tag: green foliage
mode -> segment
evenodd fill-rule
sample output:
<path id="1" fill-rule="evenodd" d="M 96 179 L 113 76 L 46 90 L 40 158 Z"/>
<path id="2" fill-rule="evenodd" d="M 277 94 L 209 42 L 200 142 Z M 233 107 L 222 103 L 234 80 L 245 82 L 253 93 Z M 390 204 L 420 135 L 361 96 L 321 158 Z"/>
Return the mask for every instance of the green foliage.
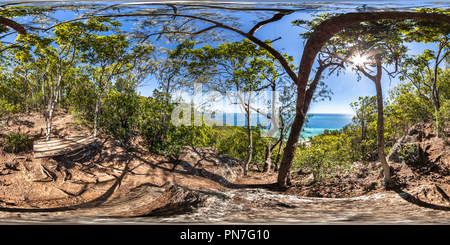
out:
<path id="1" fill-rule="evenodd" d="M 212 138 L 206 138 L 207 145 L 214 145 L 222 153 L 238 159 L 242 160 L 246 159 L 247 155 L 246 148 L 248 145 L 247 127 L 231 126 L 214 126 L 210 128 L 209 134 Z M 253 151 L 252 162 L 255 162 L 261 165 L 264 163 L 266 146 L 272 139 L 268 138 L 261 137 L 261 127 L 252 127 L 253 143 Z"/>
<path id="2" fill-rule="evenodd" d="M 4 146 L 7 150 L 12 152 L 13 153 L 31 148 L 33 144 L 33 141 L 27 133 L 15 132 L 9 132 L 5 137 L 5 141 Z"/>
<path id="3" fill-rule="evenodd" d="M 121 140 L 126 144 L 133 138 L 135 127 L 135 118 L 138 112 L 139 100 L 137 93 L 127 84 L 124 88 L 120 89 L 112 90 L 105 96 L 101 109 L 102 113 L 99 119 L 99 124 L 107 134 L 109 134 Z"/>
<path id="4" fill-rule="evenodd" d="M 402 162 L 407 163 L 413 160 L 414 160 L 414 155 L 417 155 L 419 150 L 418 146 L 414 144 L 410 144 L 412 145 L 403 145 L 400 150 L 400 154 L 399 158 Z"/>
<path id="5" fill-rule="evenodd" d="M 153 97 L 140 97 L 139 104 L 139 111 L 137 119 L 137 129 L 144 138 L 147 147 L 150 151 L 158 154 L 167 155 L 173 154 L 181 149 L 182 145 L 180 141 L 186 131 L 186 127 L 176 127 L 170 123 L 170 116 L 173 109 L 174 105 L 165 100 L 166 95 L 154 89 L 153 93 Z"/>
<path id="6" fill-rule="evenodd" d="M 232 126 L 173 126 L 170 117 L 177 103 L 169 100 L 169 95 L 155 91 L 152 97 L 141 97 L 136 92 L 136 56 L 144 59 L 155 50 L 153 46 L 138 45 L 122 32 L 114 32 L 122 23 L 108 18 L 92 18 L 85 21 L 74 21 L 61 24 L 45 35 L 19 35 L 16 41 L 20 47 L 3 52 L 0 76 L 0 118 L 24 111 L 41 110 L 48 104 L 49 91 L 56 91 L 52 79 L 61 75 L 61 106 L 76 115 L 81 123 L 92 126 L 98 94 L 101 99 L 99 125 L 105 132 L 127 143 L 136 135 L 142 136 L 148 149 L 152 152 L 164 155 L 176 155 L 183 145 L 201 146 L 216 146 L 222 153 L 243 160 L 247 157 L 248 133 L 247 128 Z M 283 71 L 275 58 L 268 52 L 249 40 L 245 39 L 237 42 L 223 43 L 216 46 L 207 45 L 197 48 L 194 41 L 182 42 L 174 51 L 163 53 L 175 61 L 166 63 L 174 72 L 159 76 L 164 80 L 174 76 L 183 77 L 183 86 L 202 77 L 205 87 L 217 90 L 234 90 L 238 83 L 240 91 L 261 90 L 267 88 L 267 82 L 278 80 Z M 433 64 L 438 52 L 427 50 L 420 55 L 408 57 L 402 61 L 406 72 L 401 77 L 404 82 L 391 89 L 384 108 L 386 146 L 391 145 L 415 123 L 429 121 L 450 128 L 450 73 L 446 66 L 438 67 L 439 79 L 437 83 L 440 94 L 441 107 L 438 113 L 433 110 L 431 102 L 419 94 L 431 94 L 423 74 Z M 328 178 L 334 172 L 347 168 L 355 161 L 367 160 L 369 155 L 376 153 L 377 143 L 376 130 L 377 110 L 375 97 L 366 96 L 351 104 L 356 114 L 351 124 L 338 131 L 326 131 L 311 140 L 311 147 L 299 147 L 294 162 L 294 167 L 311 169 L 316 178 Z M 381 52 L 384 64 L 393 64 L 407 50 L 401 45 L 405 42 L 417 42 L 436 43 L 450 33 L 449 25 L 436 22 L 410 20 L 408 21 L 386 21 L 366 22 L 347 28 L 326 43 L 326 47 L 330 53 L 349 58 Z M 5 6 L 0 11 L 5 18 L 36 16 L 50 12 L 52 9 L 14 6 Z M 263 164 L 266 146 L 276 140 L 261 137 L 261 127 L 252 127 L 253 143 L 253 161 Z M 294 115 L 297 88 L 291 83 L 277 88 L 283 92 L 280 97 L 284 108 L 280 115 Z M 12 133 L 7 136 L 7 147 L 14 152 L 29 147 L 31 139 L 26 134 Z M 303 33 L 301 37 L 308 38 L 320 23 L 338 14 L 325 13 L 314 16 L 312 21 L 298 20 L 292 24 L 306 26 L 310 31 Z M 435 12 L 448 15 L 448 11 L 433 9 L 418 9 L 419 12 Z M 272 152 L 272 163 L 283 155 L 284 141 L 280 154 Z M 288 130 L 293 118 L 283 118 L 282 123 Z M 293 69 L 293 57 L 283 54 Z M 8 33 L 10 28 L 0 27 L 0 33 Z M 317 90 L 318 95 L 326 98 L 327 94 Z M 166 72 L 167 66 L 153 72 Z M 415 79 L 418 88 L 408 80 Z M 409 150 L 405 148 L 403 152 L 405 159 Z M 155 58 L 155 67 L 161 61 Z M 442 53 L 448 52 L 446 45 Z M 60 67 L 55 65 L 61 60 Z M 7 46 L 1 43 L 1 49 Z M 432 71 L 427 76 L 435 75 Z"/>
<path id="7" fill-rule="evenodd" d="M 398 138 L 405 134 L 412 125 L 419 122 L 424 122 L 433 118 L 434 111 L 430 101 L 422 97 L 411 83 L 399 83 L 398 85 L 388 91 L 389 99 L 387 104 L 385 107 L 385 126 L 391 130 L 388 130 L 393 138 Z"/>
<path id="8" fill-rule="evenodd" d="M 327 131 L 322 134 L 316 136 L 311 139 L 310 146 L 301 147 L 296 151 L 296 155 L 294 159 L 293 165 L 295 168 L 308 169 L 313 173 L 316 179 L 325 179 L 330 177 L 338 171 L 348 168 L 351 163 L 356 159 L 352 159 L 352 154 L 348 154 L 353 151 L 349 135 L 341 131 Z"/>
<path id="9" fill-rule="evenodd" d="M 444 126 L 445 127 L 450 127 L 450 100 L 448 100 L 444 102 L 440 109 L 440 119 Z"/>
<path id="10" fill-rule="evenodd" d="M 171 115 L 173 110 L 177 104 L 168 102 L 165 94 L 155 90 L 152 97 L 139 97 L 139 107 L 136 119 L 136 132 L 144 138 L 146 146 L 151 152 L 164 155 L 173 155 L 178 154 L 183 145 L 190 145 L 197 147 L 215 146 L 221 152 L 228 155 L 242 160 L 246 158 L 246 149 L 248 142 L 247 130 L 245 127 L 231 126 L 208 126 L 203 123 L 202 126 L 188 126 L 181 125 L 177 127 L 171 123 Z M 259 163 L 263 163 L 265 155 L 265 148 L 269 139 L 261 137 L 261 127 L 252 127 L 253 134 L 254 160 Z M 191 116 L 192 125 L 194 121 L 194 114 L 192 111 Z"/>
<path id="11" fill-rule="evenodd" d="M 13 105 L 4 100 L 0 99 L 0 119 L 2 119 L 4 117 L 12 115 L 17 113 L 21 111 L 22 109 L 20 104 Z"/>

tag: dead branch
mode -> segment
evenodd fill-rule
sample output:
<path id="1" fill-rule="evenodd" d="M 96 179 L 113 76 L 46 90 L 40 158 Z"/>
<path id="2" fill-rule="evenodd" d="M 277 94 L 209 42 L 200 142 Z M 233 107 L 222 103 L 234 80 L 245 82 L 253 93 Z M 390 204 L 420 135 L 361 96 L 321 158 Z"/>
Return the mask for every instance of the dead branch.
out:
<path id="1" fill-rule="evenodd" d="M 40 163 L 40 168 L 43 174 L 47 176 L 49 178 L 53 180 L 51 181 L 55 181 L 57 179 L 52 175 L 55 175 L 48 170 L 41 164 Z"/>
<path id="2" fill-rule="evenodd" d="M 64 169 L 62 170 L 63 176 L 63 182 L 61 183 L 65 183 L 66 180 L 70 180 L 72 176 L 70 172 L 68 170 Z"/>
<path id="3" fill-rule="evenodd" d="M 19 162 L 24 168 L 26 171 L 30 171 L 30 168 L 29 170 L 25 163 Z"/>
<path id="4" fill-rule="evenodd" d="M 69 180 L 66 182 L 74 184 L 84 184 L 82 185 L 86 184 L 84 181 L 80 180 Z"/>
<path id="5" fill-rule="evenodd" d="M 106 173 L 108 176 L 111 176 L 115 178 L 116 180 L 117 185 L 114 190 L 115 192 L 121 185 L 120 181 L 118 177 L 114 175 Z"/>
<path id="6" fill-rule="evenodd" d="M 282 39 L 282 37 L 279 37 L 273 40 L 267 41 L 264 42 L 268 43 L 272 43 L 278 40 Z"/>
<path id="7" fill-rule="evenodd" d="M 74 194 L 68 192 L 62 189 L 56 187 L 52 187 L 59 190 L 63 193 L 69 196 L 75 197 L 80 195 L 84 193 L 84 192 L 88 189 L 84 188 L 78 192 Z"/>
<path id="8" fill-rule="evenodd" d="M 52 180 L 46 177 L 47 178 L 39 179 L 33 179 L 32 182 L 51 182 Z"/>
<path id="9" fill-rule="evenodd" d="M 111 167 L 106 167 L 96 163 L 93 163 L 100 168 L 105 169 L 109 169 L 113 171 L 115 171 L 121 173 L 128 173 L 135 174 L 131 171 L 127 170 L 122 170 Z"/>

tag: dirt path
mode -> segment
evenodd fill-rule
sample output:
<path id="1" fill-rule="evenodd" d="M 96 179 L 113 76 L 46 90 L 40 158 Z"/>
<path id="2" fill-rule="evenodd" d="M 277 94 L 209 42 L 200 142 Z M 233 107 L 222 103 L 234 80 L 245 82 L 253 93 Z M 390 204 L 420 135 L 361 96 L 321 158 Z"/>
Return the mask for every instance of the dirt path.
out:
<path id="1" fill-rule="evenodd" d="M 198 175 L 186 174 L 174 171 L 177 162 L 148 152 L 144 147 L 138 146 L 134 152 L 129 152 L 114 138 L 100 134 L 97 142 L 71 154 L 52 158 L 34 159 L 31 150 L 16 154 L 0 151 L 0 223 L 136 223 L 217 223 L 315 223 L 450 223 L 450 189 L 446 155 L 440 158 L 442 163 L 419 165 L 392 164 L 392 168 L 398 188 L 387 192 L 379 184 L 379 166 L 375 163 L 367 165 L 356 164 L 357 169 L 340 177 L 339 183 L 329 184 L 301 185 L 282 192 L 275 188 L 276 174 L 255 173 L 248 177 L 239 177 L 233 184 L 226 186 Z M 24 115 L 8 128 L 3 129 L 0 134 L 13 130 L 29 131 L 36 141 L 42 139 L 42 121 L 39 115 Z M 54 129 L 56 137 L 65 137 L 87 133 L 89 130 L 73 124 L 71 116 L 63 113 L 56 116 Z M 325 198 L 303 197 L 308 195 L 319 195 L 325 197 L 333 197 L 357 195 L 351 198 Z M 431 142 L 429 148 L 433 158 L 433 149 L 441 145 Z M 441 144 L 445 152 L 450 147 Z"/>
<path id="2" fill-rule="evenodd" d="M 0 223 L 66 223 L 81 224 L 85 223 L 106 224 L 132 223 L 137 224 L 205 223 L 220 224 L 317 224 L 429 224 L 450 224 L 450 213 L 448 208 L 432 207 L 423 207 L 405 199 L 407 194 L 389 192 L 351 198 L 308 198 L 280 194 L 263 189 L 216 190 L 207 188 L 195 189 L 178 186 L 172 186 L 167 189 L 173 195 L 163 197 L 166 193 L 160 189 L 147 186 L 138 189 L 126 197 L 105 203 L 96 207 L 86 207 L 75 210 L 62 210 L 51 212 L 8 212 L 0 211 Z M 157 199 L 170 199 L 172 205 L 160 205 L 160 209 L 155 209 L 152 216 L 124 217 L 117 217 L 119 211 L 134 209 L 137 215 L 142 210 L 149 207 L 151 202 Z"/>

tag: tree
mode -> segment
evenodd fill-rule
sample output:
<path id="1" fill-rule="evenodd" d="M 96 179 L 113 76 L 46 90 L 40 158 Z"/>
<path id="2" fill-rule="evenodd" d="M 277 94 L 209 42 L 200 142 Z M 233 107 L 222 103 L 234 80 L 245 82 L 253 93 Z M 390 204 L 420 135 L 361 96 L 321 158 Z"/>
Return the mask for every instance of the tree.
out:
<path id="1" fill-rule="evenodd" d="M 424 122 L 432 119 L 433 114 L 431 101 L 419 95 L 417 89 L 411 83 L 403 82 L 398 84 L 393 88 L 388 91 L 388 102 L 385 108 L 386 122 L 391 129 L 392 145 L 396 144 L 396 139 L 406 134 L 411 126 L 419 122 Z"/>
<path id="2" fill-rule="evenodd" d="M 153 51 L 152 46 L 135 46 L 130 49 L 130 43 L 127 39 L 126 35 L 118 34 L 113 34 L 106 36 L 100 35 L 97 33 L 87 33 L 84 41 L 84 48 L 82 58 L 87 62 L 93 66 L 98 67 L 96 73 L 93 78 L 97 88 L 97 96 L 94 114 L 94 131 L 93 135 L 97 137 L 97 128 L 98 118 L 100 111 L 100 100 L 104 91 L 114 78 L 119 75 L 129 71 L 135 67 L 133 61 L 137 60 L 141 57 Z M 111 31 L 112 28 L 120 26 L 120 22 L 115 21 L 105 18 L 100 18 L 96 19 L 91 19 L 87 24 L 90 29 L 99 32 L 106 32 Z"/>
<path id="3" fill-rule="evenodd" d="M 181 72 L 182 67 L 181 63 L 184 58 L 179 56 L 175 57 L 171 54 L 171 50 L 164 48 L 158 48 L 152 55 L 151 64 L 152 68 L 151 75 L 155 77 L 159 84 L 159 89 L 165 93 L 168 97 L 165 99 L 168 101 L 170 96 L 175 90 L 178 86 L 182 86 L 185 81 Z"/>
<path id="4" fill-rule="evenodd" d="M 250 40 L 256 44 L 270 52 L 280 63 L 286 71 L 288 75 L 297 86 L 297 93 L 296 114 L 289 138 L 284 153 L 278 177 L 278 185 L 281 187 L 287 187 L 286 182 L 295 154 L 301 130 L 306 119 L 306 115 L 303 111 L 304 107 L 310 106 L 305 100 L 309 77 L 315 59 L 324 44 L 333 36 L 345 28 L 366 21 L 372 21 L 392 19 L 396 20 L 413 19 L 435 21 L 450 23 L 450 16 L 436 13 L 410 12 L 393 11 L 375 12 L 349 13 L 331 18 L 321 23 L 314 31 L 310 38 L 307 40 L 299 67 L 298 77 L 289 66 L 285 58 L 274 49 L 253 35 L 262 27 L 268 24 L 278 21 L 287 15 L 297 11 L 289 9 L 252 8 L 253 11 L 262 10 L 272 13 L 276 12 L 272 17 L 257 23 L 247 32 L 242 31 L 232 24 L 226 24 L 213 18 L 209 18 L 200 14 L 182 14 L 181 8 L 185 5 L 176 5 L 167 6 L 174 11 L 166 10 L 143 13 L 122 13 L 116 14 L 97 11 L 85 16 L 65 22 L 71 22 L 79 20 L 83 18 L 91 18 L 97 16 L 116 18 L 135 17 L 149 17 L 150 20 L 154 19 L 171 21 L 176 18 L 186 18 L 187 21 L 196 20 L 212 25 L 193 33 L 186 33 L 184 34 L 195 35 L 202 34 L 214 29 L 222 29 L 230 31 Z M 212 8 L 218 8 L 224 10 L 249 11 L 249 8 L 239 8 L 216 6 L 205 6 Z M 176 29 L 170 32 L 173 34 L 181 31 Z M 190 7 L 190 5 L 186 5 L 186 9 Z M 50 26 L 49 29 L 56 27 Z"/>
<path id="5" fill-rule="evenodd" d="M 450 25 L 444 25 L 429 21 L 413 21 L 405 32 L 406 40 L 412 42 L 438 43 L 436 52 L 432 50 L 427 49 L 420 55 L 413 55 L 406 58 L 402 65 L 400 80 L 404 81 L 406 80 L 412 83 L 418 91 L 419 95 L 431 101 L 435 111 L 435 117 L 438 137 L 440 133 L 439 129 L 438 114 L 441 104 L 441 92 L 448 75 L 447 66 L 442 70 L 442 61 L 449 61 L 450 47 Z M 443 10 L 422 8 L 417 10 L 422 12 L 446 14 L 450 13 Z M 414 28 L 420 24 L 421 28 Z"/>
<path id="6" fill-rule="evenodd" d="M 392 182 L 390 177 L 389 166 L 386 160 L 384 149 L 385 146 L 384 131 L 383 98 L 381 84 L 382 71 L 385 65 L 394 65 L 395 69 L 393 72 L 388 72 L 388 75 L 393 76 L 397 73 L 400 59 L 406 52 L 406 47 L 402 45 L 403 40 L 401 35 L 402 25 L 397 25 L 398 21 L 384 21 L 363 22 L 346 28 L 326 43 L 321 52 L 333 57 L 340 59 L 357 72 L 362 74 L 374 82 L 377 94 L 377 110 L 378 114 L 377 125 L 377 132 L 378 152 L 385 174 L 384 183 L 389 184 Z M 329 14 L 323 14 L 316 19 L 306 23 L 313 29 L 324 20 L 333 16 Z M 311 35 L 311 32 L 301 34 L 307 37 Z M 374 72 L 366 66 L 374 67 L 376 72 Z M 298 21 L 293 24 L 305 23 L 305 21 Z"/>
<path id="7" fill-rule="evenodd" d="M 297 82 L 298 86 L 297 95 L 298 93 L 297 104 L 297 112 L 285 150 L 278 177 L 278 185 L 281 187 L 286 187 L 288 175 L 294 158 L 297 144 L 303 124 L 306 118 L 306 114 L 302 113 L 305 102 L 305 94 L 308 80 L 315 58 L 327 41 L 332 37 L 347 27 L 366 21 L 389 20 L 418 19 L 424 20 L 439 21 L 450 23 L 450 16 L 433 13 L 396 12 L 359 13 L 349 13 L 333 17 L 322 22 L 318 25 L 307 41 L 304 47 L 304 51 L 300 63 Z M 389 168 L 384 168 L 384 171 L 389 171 Z"/>
<path id="8" fill-rule="evenodd" d="M 50 140 L 53 115 L 56 104 L 61 100 L 61 88 L 67 76 L 76 65 L 78 61 L 78 54 L 77 49 L 80 42 L 80 38 L 84 33 L 86 29 L 78 28 L 74 29 L 75 23 L 67 23 L 69 24 L 59 26 L 55 28 L 54 38 L 43 38 L 33 35 L 29 35 L 21 38 L 20 42 L 24 43 L 24 49 L 19 50 L 16 57 L 24 63 L 29 62 L 33 63 L 34 69 L 36 69 L 37 75 L 42 80 L 41 85 L 44 108 L 43 112 L 45 125 L 46 141 Z M 33 45 L 34 58 L 30 53 Z M 24 79 L 27 76 L 23 75 Z"/>
<path id="9" fill-rule="evenodd" d="M 180 16 L 189 18 L 198 19 L 214 24 L 213 28 L 223 28 L 234 32 L 250 40 L 261 47 L 264 48 L 278 59 L 289 76 L 298 87 L 297 92 L 296 116 L 293 123 L 280 168 L 278 178 L 278 185 L 281 187 L 286 187 L 289 173 L 295 154 L 301 130 L 306 118 L 306 113 L 304 109 L 310 106 L 306 99 L 307 89 L 309 77 L 315 58 L 327 41 L 333 36 L 347 27 L 366 21 L 389 20 L 394 20 L 415 19 L 446 22 L 450 24 L 450 16 L 435 13 L 405 12 L 390 11 L 371 13 L 351 13 L 339 15 L 326 20 L 319 24 L 305 44 L 303 53 L 298 72 L 298 76 L 294 73 L 282 55 L 262 41 L 253 36 L 256 31 L 265 25 L 279 20 L 291 12 L 280 11 L 270 19 L 258 23 L 247 33 L 230 26 L 228 26 L 216 21 L 201 17 L 188 15 L 182 15 L 176 12 L 170 16 Z M 385 176 L 389 176 L 389 168 L 384 167 Z M 314 89 L 309 88 L 313 93 Z"/>
<path id="10" fill-rule="evenodd" d="M 87 122 L 93 122 L 95 106 L 96 104 L 96 87 L 93 80 L 93 74 L 95 74 L 95 67 L 88 65 L 78 65 L 73 71 L 73 73 L 67 87 L 65 89 L 65 98 L 67 102 L 67 105 L 70 109 L 71 113 L 79 117 Z"/>
<path id="11" fill-rule="evenodd" d="M 377 96 L 368 97 L 370 96 L 366 96 L 364 97 L 359 97 L 359 102 L 354 102 L 350 104 L 356 115 L 352 120 L 353 124 L 360 129 L 360 136 L 358 141 L 354 145 L 360 150 L 360 154 L 363 158 L 367 154 L 367 150 L 371 151 L 373 149 L 366 149 L 371 145 L 369 141 L 370 138 L 368 133 L 371 122 L 376 121 L 377 111 Z"/>
<path id="12" fill-rule="evenodd" d="M 194 49 L 195 42 L 186 42 L 178 46 L 176 50 L 172 53 L 172 56 L 185 56 L 188 61 L 184 63 L 188 68 L 189 72 L 195 77 L 202 75 L 208 70 L 209 81 L 204 83 L 206 86 L 225 95 L 231 104 L 239 105 L 248 122 L 247 129 L 248 135 L 247 158 L 244 165 L 244 175 L 248 175 L 248 167 L 252 159 L 253 151 L 253 132 L 251 124 L 252 120 L 252 111 L 258 112 L 270 118 L 268 115 L 259 111 L 254 106 L 254 100 L 257 94 L 265 88 L 272 86 L 276 87 L 275 81 L 278 76 L 273 59 L 269 53 L 251 42 L 245 39 L 239 42 L 219 44 L 216 48 L 206 45 L 199 49 Z M 267 79 L 271 83 L 267 86 L 263 86 L 263 81 Z M 229 92 L 234 91 L 234 94 Z"/>

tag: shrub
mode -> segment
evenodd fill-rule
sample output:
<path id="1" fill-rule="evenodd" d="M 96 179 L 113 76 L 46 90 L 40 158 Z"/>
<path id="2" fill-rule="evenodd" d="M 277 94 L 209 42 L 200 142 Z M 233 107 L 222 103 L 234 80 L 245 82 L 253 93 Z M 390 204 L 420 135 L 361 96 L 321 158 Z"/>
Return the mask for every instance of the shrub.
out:
<path id="1" fill-rule="evenodd" d="M 13 105 L 4 100 L 1 100 L 0 98 L 0 119 L 4 118 L 2 117 L 7 117 L 22 111 L 20 104 Z"/>
<path id="2" fill-rule="evenodd" d="M 27 133 L 15 132 L 11 132 L 5 136 L 5 143 L 4 145 L 5 149 L 13 153 L 23 150 L 25 150 L 32 147 L 33 143 L 33 141 Z"/>
<path id="3" fill-rule="evenodd" d="M 123 91 L 111 90 L 107 95 L 101 106 L 101 113 L 99 119 L 99 125 L 106 133 L 111 135 L 118 139 L 122 140 L 127 146 L 132 139 L 134 134 L 137 114 L 139 105 L 139 97 L 133 89 L 129 88 Z"/>

